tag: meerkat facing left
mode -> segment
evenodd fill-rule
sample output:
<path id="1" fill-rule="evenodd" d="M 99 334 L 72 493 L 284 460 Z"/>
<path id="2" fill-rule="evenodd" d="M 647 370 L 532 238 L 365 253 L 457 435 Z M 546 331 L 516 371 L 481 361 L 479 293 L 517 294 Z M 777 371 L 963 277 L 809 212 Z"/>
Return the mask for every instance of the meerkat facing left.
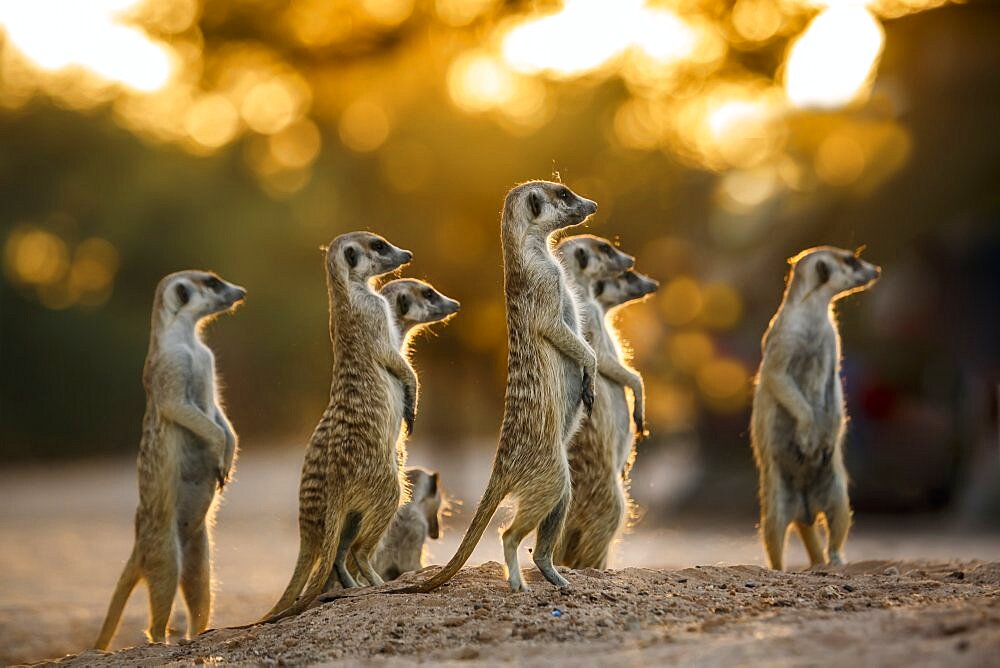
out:
<path id="1" fill-rule="evenodd" d="M 636 416 L 634 434 L 630 423 L 628 403 L 623 384 L 609 378 L 602 372 L 598 379 L 593 413 L 577 433 L 568 450 L 573 486 L 572 501 L 563 532 L 556 550 L 557 563 L 572 568 L 607 568 L 610 549 L 626 522 L 630 504 L 627 493 L 629 471 L 627 467 L 632 461 L 635 441 L 644 435 L 641 406 L 633 410 Z M 620 365 L 624 377 L 638 373 L 625 366 L 620 342 L 612 324 L 608 322 L 610 313 L 621 305 L 641 299 L 655 291 L 659 283 L 630 269 L 618 276 L 585 282 L 587 290 L 584 304 L 587 335 L 597 353 L 599 370 Z M 642 388 L 641 377 L 637 385 Z"/>
<path id="2" fill-rule="evenodd" d="M 781 570 L 784 566 L 784 549 L 789 526 L 794 523 L 807 550 L 811 564 L 843 564 L 843 547 L 852 521 L 842 449 L 846 417 L 840 373 L 841 345 L 834 313 L 834 303 L 848 294 L 867 289 L 880 277 L 881 269 L 859 258 L 857 253 L 827 246 L 807 249 L 789 260 L 791 267 L 783 299 L 762 340 L 762 359 L 756 380 L 751 421 L 751 442 L 759 475 L 760 530 L 771 568 Z M 819 533 L 819 516 L 826 517 L 828 545 L 823 547 Z"/>
<path id="3" fill-rule="evenodd" d="M 180 271 L 164 277 L 157 286 L 152 310 L 150 344 L 142 375 L 147 398 L 138 458 L 139 502 L 135 517 L 135 544 L 115 590 L 94 648 L 106 650 L 118 626 L 123 608 L 137 583 L 144 578 L 149 590 L 150 624 L 146 633 L 151 642 L 165 642 L 167 626 L 178 584 L 188 609 L 188 638 L 206 630 L 211 612 L 211 529 L 218 493 L 230 477 L 238 439 L 220 403 L 213 352 L 202 342 L 201 331 L 208 321 L 243 301 L 247 291 L 205 271 Z"/>

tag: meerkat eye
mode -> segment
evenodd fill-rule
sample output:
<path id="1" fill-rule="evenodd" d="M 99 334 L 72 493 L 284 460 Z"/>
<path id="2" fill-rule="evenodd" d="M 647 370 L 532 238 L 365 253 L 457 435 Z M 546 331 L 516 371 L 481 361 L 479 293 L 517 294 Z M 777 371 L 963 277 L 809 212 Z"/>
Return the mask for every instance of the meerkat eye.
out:
<path id="1" fill-rule="evenodd" d="M 625 273 L 625 279 L 629 284 L 633 284 L 637 282 L 638 278 L 636 274 L 632 272 Z"/>
<path id="2" fill-rule="evenodd" d="M 601 244 L 600 249 L 603 253 L 609 257 L 613 255 L 613 248 L 608 244 Z"/>
<path id="3" fill-rule="evenodd" d="M 845 255 L 843 260 L 851 269 L 856 270 L 861 268 L 861 264 L 859 260 L 856 256 L 852 255 Z"/>
<path id="4" fill-rule="evenodd" d="M 422 291 L 422 295 L 424 299 L 430 302 L 434 302 L 437 301 L 437 293 L 433 289 L 427 288 Z"/>
<path id="5" fill-rule="evenodd" d="M 371 243 L 371 249 L 380 254 L 383 254 L 387 249 L 387 245 L 383 240 L 377 239 Z"/>
<path id="6" fill-rule="evenodd" d="M 557 191 L 557 195 L 561 200 L 565 201 L 569 201 L 571 194 L 567 188 L 563 187 Z"/>
<path id="7" fill-rule="evenodd" d="M 208 288 L 216 292 L 222 287 L 222 282 L 216 277 L 212 276 L 204 281 L 204 285 Z"/>

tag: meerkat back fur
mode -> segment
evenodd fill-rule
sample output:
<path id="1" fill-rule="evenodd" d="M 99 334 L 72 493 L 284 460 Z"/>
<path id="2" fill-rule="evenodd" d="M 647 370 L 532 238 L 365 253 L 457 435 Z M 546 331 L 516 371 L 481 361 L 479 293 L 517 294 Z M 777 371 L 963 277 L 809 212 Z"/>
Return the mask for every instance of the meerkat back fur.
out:
<path id="1" fill-rule="evenodd" d="M 812 564 L 843 564 L 843 547 L 852 521 L 842 449 L 846 417 L 840 373 L 841 347 L 833 306 L 839 298 L 869 288 L 880 276 L 880 268 L 860 259 L 857 254 L 830 246 L 807 249 L 789 260 L 791 267 L 783 299 L 762 340 L 762 359 L 756 380 L 751 421 L 751 442 L 759 476 L 760 530 L 771 568 L 784 568 L 784 549 L 789 525 L 794 524 L 802 539 Z M 828 545 L 823 547 L 819 533 L 819 518 L 823 516 L 827 525 Z"/>
<path id="2" fill-rule="evenodd" d="M 552 566 L 552 554 L 572 493 L 565 446 L 577 428 L 582 412 L 591 410 L 597 357 L 579 333 L 578 307 L 561 265 L 553 254 L 552 237 L 558 231 L 581 223 L 598 209 L 594 202 L 580 197 L 561 184 L 539 181 L 518 185 L 507 194 L 501 220 L 508 335 L 508 379 L 500 439 L 489 481 L 470 525 L 453 559 L 427 581 L 397 592 L 430 591 L 450 580 L 467 560 L 501 502 L 510 495 L 518 502 L 513 522 L 504 530 L 502 540 L 510 589 L 525 592 L 516 550 L 528 533 L 537 529 L 533 561 L 548 581 L 560 588 L 568 583 Z"/>
<path id="3" fill-rule="evenodd" d="M 372 280 L 409 262 L 413 255 L 368 232 L 354 232 L 339 236 L 327 247 L 326 264 L 334 355 L 330 401 L 310 444 L 322 452 L 309 460 L 316 470 L 303 471 L 300 500 L 309 504 L 300 508 L 300 519 L 323 516 L 322 524 L 300 522 L 300 553 L 290 584 L 268 618 L 269 622 L 302 611 L 323 591 L 332 572 L 346 589 L 357 585 L 345 564 L 351 550 L 364 577 L 373 584 L 382 584 L 369 559 L 398 506 L 404 486 L 400 476 L 406 455 L 400 425 L 405 422 L 407 434 L 412 432 L 417 399 L 417 377 L 407 359 L 399 353 L 400 336 L 385 298 L 373 289 Z"/>
<path id="4" fill-rule="evenodd" d="M 246 291 L 206 271 L 182 271 L 165 276 L 157 286 L 152 310 L 150 344 L 142 376 L 147 398 L 138 458 L 139 502 L 135 517 L 135 544 L 112 597 L 104 623 L 94 647 L 106 650 L 118 626 L 122 611 L 131 593 L 140 580 L 145 580 L 149 591 L 150 621 L 146 636 L 153 642 L 164 642 L 174 599 L 179 584 L 188 610 L 188 637 L 206 630 L 211 612 L 211 527 L 219 492 L 231 476 L 238 439 L 221 405 L 212 351 L 201 340 L 201 330 L 212 317 L 231 309 L 245 298 Z"/>
<path id="5" fill-rule="evenodd" d="M 643 387 L 638 373 L 623 364 L 621 347 L 616 333 L 608 321 L 608 312 L 621 305 L 642 298 L 656 290 L 657 282 L 632 271 L 611 278 L 596 276 L 590 280 L 577 274 L 577 279 L 586 290 L 584 317 L 587 337 L 597 353 L 599 373 L 593 413 L 577 433 L 568 450 L 573 485 L 572 500 L 565 527 L 556 552 L 557 563 L 573 568 L 606 568 L 611 546 L 625 524 L 630 505 L 627 495 L 627 479 L 626 462 L 631 461 L 634 441 L 644 433 L 641 407 Z M 631 428 L 629 405 L 624 389 L 626 385 L 633 388 L 635 432 Z"/>

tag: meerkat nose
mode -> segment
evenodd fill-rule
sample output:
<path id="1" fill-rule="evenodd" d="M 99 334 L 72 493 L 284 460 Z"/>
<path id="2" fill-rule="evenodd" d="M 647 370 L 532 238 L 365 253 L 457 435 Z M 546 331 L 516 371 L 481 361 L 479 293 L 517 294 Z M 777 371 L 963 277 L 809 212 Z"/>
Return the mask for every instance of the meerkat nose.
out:
<path id="1" fill-rule="evenodd" d="M 245 300 L 247 293 L 246 289 L 242 288 L 243 287 L 234 286 L 235 288 L 236 295 L 233 302 L 239 302 Z"/>
<path id="2" fill-rule="evenodd" d="M 411 261 L 413 257 L 413 253 L 407 250 L 401 250 L 400 252 L 403 258 L 403 263 L 407 263 Z"/>

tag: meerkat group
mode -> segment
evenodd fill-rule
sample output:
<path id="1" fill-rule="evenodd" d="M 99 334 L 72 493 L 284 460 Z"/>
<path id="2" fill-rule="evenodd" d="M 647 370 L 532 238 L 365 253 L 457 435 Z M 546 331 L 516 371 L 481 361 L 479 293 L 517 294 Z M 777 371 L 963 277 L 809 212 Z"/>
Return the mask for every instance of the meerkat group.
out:
<path id="1" fill-rule="evenodd" d="M 529 533 L 536 532 L 533 561 L 549 584 L 566 588 L 568 582 L 556 567 L 607 569 L 611 547 L 628 521 L 628 489 L 636 442 L 645 437 L 645 390 L 641 375 L 628 364 L 627 348 L 611 322 L 617 309 L 656 292 L 658 282 L 633 270 L 634 259 L 606 239 L 591 235 L 563 236 L 597 212 L 597 204 L 557 182 L 531 181 L 514 187 L 505 198 L 500 224 L 508 341 L 507 383 L 501 431 L 490 477 L 468 529 L 451 561 L 428 579 L 390 593 L 428 592 L 450 581 L 468 559 L 503 500 L 513 498 L 517 509 L 501 540 L 510 590 L 528 591 L 520 570 L 518 547 Z M 439 537 L 442 495 L 438 473 L 406 467 L 406 440 L 413 431 L 419 396 L 418 377 L 409 359 L 413 336 L 429 324 L 448 320 L 460 305 L 425 282 L 409 278 L 375 282 L 409 263 L 413 254 L 368 231 L 340 234 L 324 248 L 332 358 L 330 400 L 305 450 L 299 492 L 299 553 L 288 586 L 261 621 L 275 621 L 304 610 L 332 589 L 374 585 L 424 567 L 425 541 Z M 135 522 L 135 545 L 117 585 L 95 648 L 108 647 L 129 595 L 141 579 L 150 589 L 149 641 L 162 643 L 178 585 L 188 606 L 188 637 L 207 629 L 211 610 L 211 526 L 220 492 L 231 477 L 238 439 L 220 404 L 213 354 L 201 339 L 201 329 L 213 316 L 233 309 L 247 293 L 209 272 L 185 271 L 165 276 L 155 291 L 149 351 L 142 377 L 148 399 L 138 460 L 140 500 Z M 818 246 L 793 257 L 783 301 L 764 336 L 751 416 L 751 443 L 759 474 L 760 528 L 770 566 L 782 570 L 786 531 L 794 523 L 814 564 L 840 564 L 851 517 L 842 449 L 846 419 L 840 375 L 840 341 L 833 313 L 834 301 L 874 284 L 881 269 L 842 249 Z M 821 545 L 819 527 L 827 524 L 828 546 Z"/>

